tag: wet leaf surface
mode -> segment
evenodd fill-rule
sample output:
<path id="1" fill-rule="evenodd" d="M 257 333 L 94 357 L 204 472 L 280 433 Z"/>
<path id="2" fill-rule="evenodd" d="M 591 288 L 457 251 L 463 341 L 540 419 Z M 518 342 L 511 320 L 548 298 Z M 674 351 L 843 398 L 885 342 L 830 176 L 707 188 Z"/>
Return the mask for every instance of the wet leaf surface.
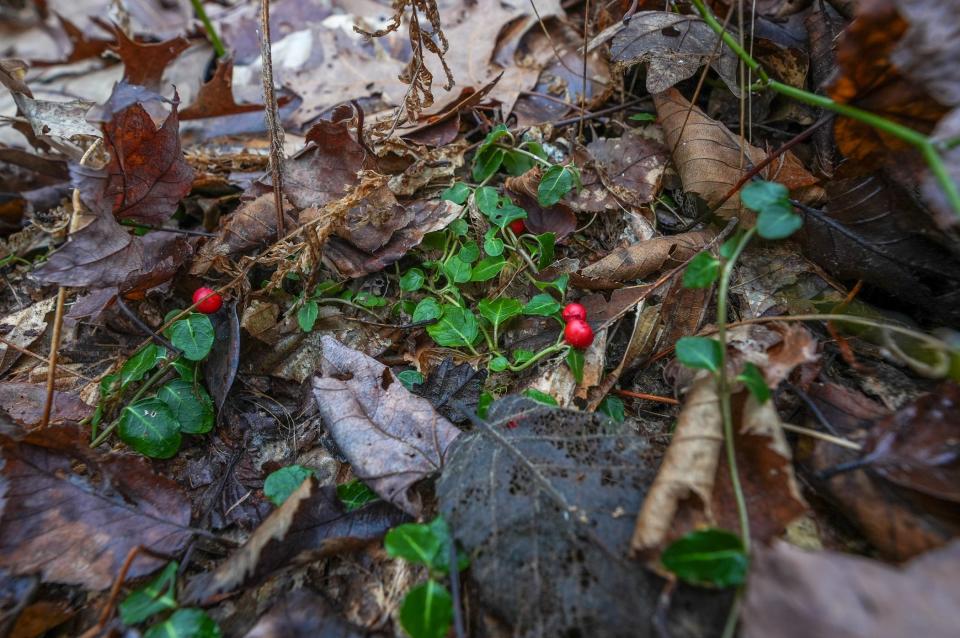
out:
<path id="1" fill-rule="evenodd" d="M 478 370 L 466 363 L 455 364 L 452 358 L 446 358 L 440 364 L 427 378 L 424 382 L 413 385 L 411 392 L 426 399 L 446 418 L 453 423 L 462 423 L 467 420 L 460 411 L 453 406 L 454 402 L 462 403 L 471 409 L 476 409 L 487 373 L 483 370 Z"/>

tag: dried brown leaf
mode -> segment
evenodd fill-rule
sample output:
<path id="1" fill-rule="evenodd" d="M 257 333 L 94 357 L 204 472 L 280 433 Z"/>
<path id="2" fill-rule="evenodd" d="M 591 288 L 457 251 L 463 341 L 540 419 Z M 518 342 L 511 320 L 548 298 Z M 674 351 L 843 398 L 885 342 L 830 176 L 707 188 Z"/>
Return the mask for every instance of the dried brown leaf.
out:
<path id="1" fill-rule="evenodd" d="M 585 149 L 587 157 L 579 162 L 585 166 L 582 175 L 583 190 L 570 196 L 570 207 L 580 212 L 601 212 L 607 210 L 620 210 L 622 206 L 637 206 L 653 201 L 659 192 L 669 156 L 668 150 L 660 143 L 646 137 L 641 129 L 630 129 L 618 138 L 599 138 L 591 142 Z"/>
<path id="2" fill-rule="evenodd" d="M 351 464 L 356 475 L 381 496 L 412 515 L 419 515 L 422 507 L 419 498 L 412 488 L 416 482 L 442 469 L 449 445 L 461 432 L 436 411 L 427 400 L 413 395 L 397 380 L 386 366 L 330 337 L 323 337 L 322 375 L 313 378 L 313 394 L 326 427 L 342 452 Z"/>
<path id="3" fill-rule="evenodd" d="M 237 104 L 234 97 L 232 85 L 233 79 L 233 60 L 229 57 L 218 59 L 216 69 L 212 78 L 201 86 L 194 102 L 179 113 L 181 121 L 216 117 L 263 110 L 264 106 L 260 104 Z M 282 107 L 286 101 L 281 97 L 278 101 L 278 106 Z"/>
<path id="4" fill-rule="evenodd" d="M 7 381 L 0 384 L 0 410 L 6 412 L 14 422 L 29 428 L 37 425 L 41 422 L 47 393 L 46 387 L 42 385 Z M 93 409 L 73 394 L 54 390 L 50 423 L 79 422 L 91 413 Z"/>
<path id="5" fill-rule="evenodd" d="M 47 326 L 46 316 L 54 309 L 55 297 L 40 301 L 0 319 L 0 334 L 5 340 L 23 348 L 27 348 L 43 335 Z M 20 351 L 9 347 L 4 343 L 0 342 L 0 374 L 9 369 L 18 359 L 21 355 Z"/>
<path id="6" fill-rule="evenodd" d="M 747 171 L 765 159 L 766 155 L 763 150 L 748 144 L 741 145 L 741 140 L 721 123 L 710 118 L 684 98 L 676 88 L 654 96 L 659 122 L 663 128 L 667 146 L 673 149 L 673 159 L 684 185 L 685 190 L 697 193 L 711 206 L 718 204 Z M 808 203 L 820 198 L 820 190 L 814 187 L 818 180 L 807 171 L 796 157 L 788 150 L 758 174 L 764 180 L 780 182 L 787 187 L 795 198 Z M 727 217 L 748 215 L 751 220 L 754 214 L 745 212 L 738 197 L 734 196 L 727 200 L 717 211 L 721 216 Z"/>
<path id="7" fill-rule="evenodd" d="M 260 525 L 243 546 L 230 556 L 213 571 L 201 574 L 189 582 L 183 593 L 183 599 L 190 603 L 199 603 L 248 584 L 259 582 L 276 571 L 296 561 L 309 561 L 357 549 L 379 539 L 389 529 L 407 519 L 402 513 L 385 503 L 376 503 L 352 512 L 346 512 L 333 486 L 320 486 L 312 475 L 277 509 Z"/>
<path id="8" fill-rule="evenodd" d="M 607 256 L 582 269 L 579 274 L 583 277 L 591 279 L 603 279 L 624 282 L 642 278 L 656 272 L 669 270 L 679 266 L 699 252 L 713 237 L 712 231 L 694 231 L 678 235 L 658 237 L 614 250 Z"/>
<path id="9" fill-rule="evenodd" d="M 371 638 L 371 634 L 364 629 L 350 625 L 339 617 L 323 597 L 302 588 L 284 595 L 257 623 L 243 638 Z"/>
<path id="10" fill-rule="evenodd" d="M 110 586 L 130 550 L 139 544 L 166 555 L 180 551 L 190 538 L 191 507 L 174 482 L 156 474 L 144 460 L 132 457 L 101 457 L 89 449 L 86 433 L 73 427 L 43 429 L 17 440 L 0 436 L 4 465 L 0 474 L 0 487 L 5 503 L 0 524 L 0 563 L 16 574 L 40 572 L 46 582 L 79 585 L 100 591 Z M 127 577 L 135 578 L 148 574 L 163 563 L 148 557 L 141 557 L 133 563 Z"/>
<path id="11" fill-rule="evenodd" d="M 112 48 L 120 58 L 124 66 L 123 80 L 132 85 L 142 86 L 152 90 L 161 90 L 163 73 L 167 66 L 189 47 L 190 43 L 187 38 L 180 36 L 161 42 L 137 42 L 118 26 L 111 25 L 111 31 L 116 39 L 116 43 Z"/>
<path id="12" fill-rule="evenodd" d="M 955 635 L 960 618 L 960 543 L 955 542 L 941 550 L 931 552 L 912 561 L 901 569 L 862 557 L 832 551 L 808 552 L 779 541 L 770 548 L 757 547 L 752 558 L 747 592 L 743 609 L 743 638 L 807 638 L 811 636 L 831 636 L 849 638 L 901 638 L 905 636 L 920 636 L 931 638 L 947 638 Z"/>

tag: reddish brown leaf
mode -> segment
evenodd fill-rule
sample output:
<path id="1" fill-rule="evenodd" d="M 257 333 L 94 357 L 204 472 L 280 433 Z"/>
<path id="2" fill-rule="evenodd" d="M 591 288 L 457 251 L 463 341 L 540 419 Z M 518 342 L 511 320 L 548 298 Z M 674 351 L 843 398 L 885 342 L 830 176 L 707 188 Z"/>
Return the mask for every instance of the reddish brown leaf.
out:
<path id="1" fill-rule="evenodd" d="M 234 98 L 232 86 L 233 62 L 230 57 L 218 59 L 216 69 L 212 78 L 201 86 L 194 103 L 180 112 L 180 120 L 186 120 L 208 118 L 263 110 L 264 106 L 260 104 L 237 104 Z M 278 106 L 283 106 L 287 100 L 281 97 L 278 101 Z"/>
<path id="2" fill-rule="evenodd" d="M 600 138 L 591 142 L 585 149 L 586 157 L 579 162 L 585 166 L 582 174 L 583 190 L 578 194 L 571 195 L 570 204 L 575 210 L 583 212 L 601 212 L 607 210 L 619 210 L 621 205 L 632 206 L 648 203 L 657 196 L 669 157 L 668 150 L 661 144 L 645 137 L 640 129 L 630 129 L 621 138 Z"/>
<path id="3" fill-rule="evenodd" d="M 177 116 L 178 96 L 171 103 L 171 111 L 158 129 L 146 107 L 153 109 L 168 100 L 141 88 L 121 82 L 115 88 L 112 96 L 96 116 L 103 125 L 105 150 L 110 154 L 110 162 L 100 170 L 80 166 L 72 167 L 71 173 L 85 203 L 94 211 L 109 213 L 119 219 L 129 219 L 158 226 L 174 213 L 180 200 L 189 192 L 194 172 L 184 160 L 181 152 Z"/>
<path id="4" fill-rule="evenodd" d="M 562 200 L 552 207 L 546 208 L 541 207 L 538 202 L 538 187 L 542 173 L 540 167 L 535 167 L 520 176 L 507 178 L 505 182 L 505 188 L 514 194 L 513 200 L 515 204 L 527 211 L 526 227 L 534 234 L 541 234 L 547 232 L 553 232 L 558 239 L 565 237 L 575 230 L 577 225 L 576 217 L 568 201 Z"/>
<path id="5" fill-rule="evenodd" d="M 386 366 L 326 335 L 323 339 L 322 376 L 313 378 L 313 394 L 326 427 L 357 475 L 382 497 L 411 514 L 418 515 L 422 507 L 419 497 L 412 489 L 414 483 L 442 469 L 447 449 L 461 432 L 436 411 L 427 400 L 413 395 L 392 374 Z"/>
<path id="6" fill-rule="evenodd" d="M 323 597 L 305 589 L 299 589 L 283 596 L 257 623 L 243 638 L 374 638 L 369 632 L 359 627 L 355 627 L 340 618 Z"/>
<path id="7" fill-rule="evenodd" d="M 116 38 L 116 44 L 111 47 L 119 56 L 124 65 L 124 73 L 123 80 L 129 84 L 143 86 L 152 90 L 160 90 L 164 69 L 191 45 L 187 38 L 180 36 L 161 42 L 138 42 L 130 38 L 120 27 L 110 24 L 111 31 Z"/>
<path id="8" fill-rule="evenodd" d="M 296 560 L 308 561 L 360 548 L 382 537 L 388 529 L 408 519 L 403 513 L 384 502 L 375 503 L 353 512 L 347 512 L 337 497 L 335 486 L 319 486 L 316 479 L 311 476 L 277 509 L 257 528 L 244 545 L 213 571 L 201 574 L 190 582 L 183 594 L 184 601 L 201 602 L 221 593 L 233 590 L 248 583 L 261 581 L 272 573 Z"/>
<path id="9" fill-rule="evenodd" d="M 667 271 L 680 265 L 700 251 L 713 237 L 713 233 L 709 231 L 694 231 L 685 234 L 660 237 L 616 249 L 607 256 L 581 270 L 580 276 L 591 279 L 602 279 L 625 282 L 645 277 L 657 271 Z"/>
<path id="10" fill-rule="evenodd" d="M 30 383 L 0 382 L 0 410 L 4 411 L 16 422 L 23 426 L 32 427 L 41 422 L 47 392 L 45 386 Z M 90 414 L 93 410 L 77 396 L 66 392 L 54 391 L 54 399 L 50 419 L 50 423 L 78 422 Z"/>
<path id="11" fill-rule="evenodd" d="M 155 474 L 146 462 L 132 457 L 101 457 L 89 449 L 86 433 L 75 428 L 46 428 L 17 441 L 5 436 L 0 438 L 5 463 L 0 474 L 0 491 L 4 495 L 5 506 L 0 523 L 0 564 L 17 574 L 40 572 L 46 582 L 81 585 L 99 591 L 111 585 L 129 551 L 139 544 L 162 553 L 175 553 L 184 547 L 191 534 L 189 527 L 191 512 L 189 504 L 173 482 Z M 127 577 L 134 578 L 150 573 L 163 562 L 142 556 L 134 562 Z"/>

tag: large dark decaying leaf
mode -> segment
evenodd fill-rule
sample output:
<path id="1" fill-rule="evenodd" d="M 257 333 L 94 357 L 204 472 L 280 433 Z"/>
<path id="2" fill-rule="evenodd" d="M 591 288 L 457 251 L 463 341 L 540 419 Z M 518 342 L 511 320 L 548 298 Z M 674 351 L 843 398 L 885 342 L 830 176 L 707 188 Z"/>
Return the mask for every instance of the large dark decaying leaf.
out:
<path id="1" fill-rule="evenodd" d="M 355 627 L 340 619 L 324 598 L 303 589 L 299 589 L 286 595 L 269 610 L 244 637 L 249 638 L 370 638 L 371 634 L 359 627 Z"/>
<path id="2" fill-rule="evenodd" d="M 325 424 L 341 451 L 351 464 L 356 475 L 381 496 L 407 512 L 415 515 L 420 513 L 421 505 L 419 498 L 411 489 L 416 482 L 440 470 L 444 464 L 448 447 L 461 432 L 434 409 L 428 401 L 409 392 L 386 366 L 326 335 L 322 340 L 323 348 L 322 375 L 313 378 L 313 394 Z"/>
<path id="3" fill-rule="evenodd" d="M 476 408 L 487 372 L 483 370 L 477 370 L 467 363 L 455 364 L 452 357 L 444 359 L 423 383 L 414 386 L 412 390 L 417 395 L 425 398 L 442 414 L 451 422 L 458 423 L 465 420 L 463 414 L 451 405 L 453 401 L 462 403 L 472 410 Z"/>
<path id="4" fill-rule="evenodd" d="M 141 460 L 130 456 L 103 458 L 90 451 L 85 433 L 75 428 L 63 427 L 35 432 L 18 441 L 4 436 L 0 441 L 4 461 L 0 482 L 4 505 L 0 526 L 0 564 L 18 574 L 40 572 L 46 582 L 81 585 L 98 591 L 111 585 L 129 551 L 139 544 L 167 555 L 179 551 L 190 538 L 191 506 L 174 482 L 156 474 Z M 127 577 L 134 578 L 147 574 L 161 566 L 163 561 L 141 556 L 133 564 Z M 81 474 L 74 468 L 78 462 L 85 464 L 86 472 Z"/>
<path id="5" fill-rule="evenodd" d="M 173 214 L 180 200 L 189 192 L 194 172 L 185 161 L 181 152 L 177 114 L 178 98 L 172 100 L 170 113 L 158 128 L 147 108 L 166 102 L 163 98 L 140 87 L 119 83 L 108 101 L 96 116 L 103 126 L 105 150 L 110 154 L 109 164 L 98 170 L 78 165 L 71 168 L 74 183 L 80 190 L 83 201 L 95 212 L 108 213 L 119 219 L 129 219 L 148 224 L 159 225 Z"/>
<path id="6" fill-rule="evenodd" d="M 296 560 L 311 560 L 359 548 L 379 538 L 390 528 L 408 519 L 403 513 L 386 503 L 379 501 L 361 509 L 348 512 L 338 498 L 334 486 L 322 486 L 311 476 L 276 510 L 263 522 L 244 544 L 213 571 L 201 574 L 190 581 L 183 595 L 183 600 L 191 603 L 204 601 L 222 592 L 230 591 L 248 583 L 259 581 Z"/>
<path id="7" fill-rule="evenodd" d="M 634 517 L 655 474 L 659 456 L 642 437 L 627 427 L 619 428 L 600 415 L 548 408 L 523 398 L 511 397 L 491 405 L 489 427 L 503 438 L 498 441 L 484 426 L 462 436 L 453 448 L 438 486 L 441 513 L 471 560 L 470 574 L 483 609 L 509 625 L 513 636 L 587 635 L 597 637 L 649 635 L 652 631 L 651 619 L 664 581 L 626 558 Z M 727 597 L 679 587 L 671 607 L 669 625 L 673 636 L 712 635 L 726 613 Z"/>

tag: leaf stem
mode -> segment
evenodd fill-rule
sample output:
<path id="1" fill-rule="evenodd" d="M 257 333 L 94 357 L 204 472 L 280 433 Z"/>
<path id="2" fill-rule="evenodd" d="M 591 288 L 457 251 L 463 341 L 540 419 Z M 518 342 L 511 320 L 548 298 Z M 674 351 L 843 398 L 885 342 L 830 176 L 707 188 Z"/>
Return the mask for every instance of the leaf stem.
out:
<path id="1" fill-rule="evenodd" d="M 729 259 L 724 262 L 721 272 L 717 305 L 717 332 L 720 345 L 720 358 L 717 376 L 726 451 L 731 481 L 737 506 L 740 524 L 740 530 L 744 551 L 749 555 L 750 549 L 750 528 L 746 503 L 739 477 L 735 452 L 731 394 L 726 372 L 726 336 L 729 287 L 734 265 L 750 240 L 756 232 L 755 226 L 742 235 Z"/>
<path id="2" fill-rule="evenodd" d="M 495 146 L 502 149 L 512 151 L 528 157 L 548 167 L 553 167 L 552 163 L 533 153 L 518 147 L 507 146 L 497 143 Z"/>
<path id="3" fill-rule="evenodd" d="M 761 78 L 751 89 L 769 88 L 785 96 L 810 105 L 822 108 L 864 123 L 902 140 L 918 149 L 927 163 L 929 168 L 956 214 L 960 216 L 960 191 L 950 175 L 938 151 L 937 145 L 929 137 L 889 119 L 853 106 L 839 103 L 828 97 L 809 92 L 772 79 L 761 66 L 716 19 L 712 12 L 707 8 L 703 0 L 691 0 L 705 22 L 734 52 L 745 64 Z"/>
<path id="4" fill-rule="evenodd" d="M 127 405 L 131 405 L 135 403 L 155 385 L 168 371 L 173 364 L 180 357 L 174 357 L 168 361 L 162 366 L 150 377 L 146 380 L 131 398 Z M 102 444 L 118 425 L 120 421 L 119 417 L 111 422 L 90 444 L 90 448 L 94 448 Z"/>
<path id="5" fill-rule="evenodd" d="M 543 358 L 551 354 L 565 350 L 570 347 L 560 342 L 557 343 L 542 350 L 526 361 L 518 365 L 508 365 L 508 369 L 514 372 L 518 372 L 524 370 Z"/>
<path id="6" fill-rule="evenodd" d="M 202 4 L 202 0 L 190 0 L 195 12 L 203 25 L 209 40 L 214 49 L 217 58 L 223 58 L 226 53 L 225 48 L 217 33 Z"/>

